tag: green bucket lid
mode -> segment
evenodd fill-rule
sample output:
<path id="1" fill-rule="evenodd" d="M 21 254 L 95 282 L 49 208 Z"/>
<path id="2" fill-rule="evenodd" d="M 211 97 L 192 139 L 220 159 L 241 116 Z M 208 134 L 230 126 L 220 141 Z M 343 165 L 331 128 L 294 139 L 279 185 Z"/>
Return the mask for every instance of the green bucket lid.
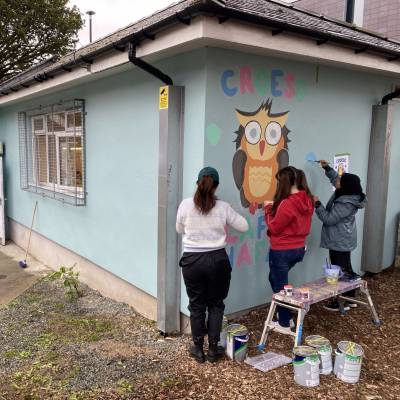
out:
<path id="1" fill-rule="evenodd" d="M 312 347 L 308 346 L 298 346 L 293 348 L 293 354 L 298 356 L 305 357 L 315 356 L 318 354 L 316 349 Z"/>
<path id="2" fill-rule="evenodd" d="M 228 326 L 227 331 L 228 335 L 239 336 L 244 336 L 248 334 L 248 330 L 244 325 L 238 324 L 232 324 Z"/>
<path id="3" fill-rule="evenodd" d="M 318 348 L 328 346 L 330 345 L 330 343 L 328 339 L 322 336 L 318 335 L 310 335 L 305 338 L 305 343 L 309 346 L 316 348 Z"/>
<path id="4" fill-rule="evenodd" d="M 343 353 L 347 355 L 354 356 L 358 357 L 363 356 L 364 352 L 362 347 L 358 344 L 354 342 L 350 341 L 342 341 L 338 343 L 337 348 Z"/>

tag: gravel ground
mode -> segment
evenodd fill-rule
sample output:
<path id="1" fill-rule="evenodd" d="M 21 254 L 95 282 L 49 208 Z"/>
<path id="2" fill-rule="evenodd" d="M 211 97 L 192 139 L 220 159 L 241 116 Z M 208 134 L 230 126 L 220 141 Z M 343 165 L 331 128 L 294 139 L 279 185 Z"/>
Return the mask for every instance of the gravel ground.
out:
<path id="1" fill-rule="evenodd" d="M 321 377 L 321 386 L 311 389 L 297 386 L 293 380 L 293 371 L 290 365 L 265 373 L 225 359 L 216 364 L 198 364 L 187 356 L 187 350 L 190 340 L 186 335 L 164 339 L 159 336 L 154 324 L 135 313 L 130 307 L 103 297 L 82 284 L 83 297 L 73 302 L 67 301 L 60 283 L 42 280 L 7 306 L 0 309 L 0 399 L 66 399 L 70 400 L 133 399 L 286 399 L 290 400 L 323 399 L 366 399 L 400 399 L 400 328 L 399 324 L 400 270 L 390 269 L 368 280 L 372 295 L 383 323 L 381 328 L 374 327 L 367 309 L 352 309 L 346 317 L 324 311 L 319 305 L 314 306 L 305 320 L 304 335 L 319 334 L 328 337 L 334 345 L 341 340 L 352 340 L 362 345 L 366 353 L 360 382 L 355 385 L 344 384 L 332 375 Z M 250 354 L 257 354 L 255 345 L 260 336 L 267 309 L 263 308 L 233 322 L 244 323 L 251 331 Z M 289 355 L 293 344 L 291 339 L 278 334 L 271 334 L 269 345 L 271 350 Z"/>

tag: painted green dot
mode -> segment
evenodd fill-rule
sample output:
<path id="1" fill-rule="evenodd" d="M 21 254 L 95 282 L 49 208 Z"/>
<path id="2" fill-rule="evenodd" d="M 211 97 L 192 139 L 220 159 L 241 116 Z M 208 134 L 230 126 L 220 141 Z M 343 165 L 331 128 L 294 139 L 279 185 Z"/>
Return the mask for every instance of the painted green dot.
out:
<path id="1" fill-rule="evenodd" d="M 212 123 L 208 125 L 206 129 L 206 136 L 208 141 L 211 145 L 216 146 L 220 141 L 221 135 L 221 131 L 219 127 L 216 124 Z"/>

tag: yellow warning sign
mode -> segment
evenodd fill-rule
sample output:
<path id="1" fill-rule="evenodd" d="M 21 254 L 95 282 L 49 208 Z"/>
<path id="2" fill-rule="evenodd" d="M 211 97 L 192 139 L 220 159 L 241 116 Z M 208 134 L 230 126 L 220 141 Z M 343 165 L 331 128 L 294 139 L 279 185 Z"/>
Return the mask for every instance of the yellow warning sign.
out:
<path id="1" fill-rule="evenodd" d="M 168 96 L 169 90 L 168 86 L 162 86 L 164 87 L 160 87 L 159 100 L 159 109 L 168 109 Z"/>

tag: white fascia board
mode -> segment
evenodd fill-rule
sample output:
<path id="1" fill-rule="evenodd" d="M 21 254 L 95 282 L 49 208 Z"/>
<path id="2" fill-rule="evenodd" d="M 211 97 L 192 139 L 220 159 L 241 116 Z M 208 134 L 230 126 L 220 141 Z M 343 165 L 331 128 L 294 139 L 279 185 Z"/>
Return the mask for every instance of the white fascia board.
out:
<path id="1" fill-rule="evenodd" d="M 390 62 L 384 57 L 366 52 L 355 54 L 354 49 L 344 47 L 327 42 L 321 45 L 317 45 L 315 40 L 299 35 L 283 32 L 277 35 L 273 36 L 270 29 L 250 24 L 229 20 L 220 25 L 215 18 L 205 17 L 204 22 L 203 36 L 209 45 L 220 47 L 224 47 L 260 54 L 268 54 L 283 58 L 290 58 L 309 62 L 336 66 L 356 70 L 362 70 L 380 74 L 400 76 L 400 64 L 397 62 Z"/>
<path id="2" fill-rule="evenodd" d="M 151 62 L 205 46 L 213 46 L 264 55 L 270 55 L 326 65 L 333 65 L 344 68 L 367 71 L 392 76 L 400 77 L 400 64 L 396 62 L 389 62 L 386 58 L 365 52 L 357 54 L 351 49 L 328 43 L 318 46 L 315 40 L 298 35 L 283 32 L 278 35 L 272 36 L 270 29 L 251 24 L 230 20 L 220 24 L 215 17 L 202 16 L 194 19 L 190 25 L 178 24 L 158 34 L 155 40 L 145 40 L 137 48 L 137 57 L 142 57 Z M 93 60 L 93 64 L 83 67 L 75 68 L 70 72 L 60 73 L 53 78 L 9 94 L 0 98 L 0 106 L 31 97 L 50 93 L 60 90 L 73 87 L 109 75 L 133 68 L 128 59 L 128 52 L 111 51 Z"/>

